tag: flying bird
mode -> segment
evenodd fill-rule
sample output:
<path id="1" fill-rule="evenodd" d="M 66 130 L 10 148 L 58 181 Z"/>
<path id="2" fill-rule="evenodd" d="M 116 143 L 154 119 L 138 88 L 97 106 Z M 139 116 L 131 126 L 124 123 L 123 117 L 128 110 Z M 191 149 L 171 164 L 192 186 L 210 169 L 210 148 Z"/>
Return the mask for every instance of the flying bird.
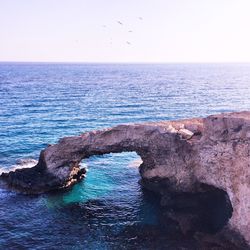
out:
<path id="1" fill-rule="evenodd" d="M 143 20 L 143 18 L 141 17 L 137 17 L 141 20 Z"/>
<path id="2" fill-rule="evenodd" d="M 123 23 L 119 21 L 117 21 L 118 24 L 123 25 Z"/>
<path id="3" fill-rule="evenodd" d="M 131 33 L 134 31 L 130 30 L 127 32 Z"/>
<path id="4" fill-rule="evenodd" d="M 125 42 L 129 45 L 131 45 L 131 43 L 129 41 Z"/>

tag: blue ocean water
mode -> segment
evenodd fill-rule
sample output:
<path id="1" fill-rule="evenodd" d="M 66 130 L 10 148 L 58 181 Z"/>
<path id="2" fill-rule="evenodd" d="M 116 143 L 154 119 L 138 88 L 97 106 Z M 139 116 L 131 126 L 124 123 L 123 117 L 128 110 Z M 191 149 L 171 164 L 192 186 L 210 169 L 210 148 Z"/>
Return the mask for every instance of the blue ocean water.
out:
<path id="1" fill-rule="evenodd" d="M 178 119 L 199 116 L 205 116 L 215 113 L 232 111 L 249 110 L 250 104 L 250 64 L 54 64 L 0 63 L 0 162 L 1 172 L 11 169 L 18 159 L 37 159 L 40 151 L 49 144 L 56 143 L 60 137 L 79 134 L 83 132 L 124 123 Z M 93 157 L 83 162 L 88 169 L 87 178 L 67 192 L 35 196 L 27 196 L 0 189 L 0 249 L 127 249 L 133 246 L 134 237 L 124 237 L 122 233 L 126 228 L 135 225 L 159 225 L 157 204 L 143 192 L 139 184 L 138 157 L 134 152 Z M 138 249 L 151 249 L 142 243 Z"/>

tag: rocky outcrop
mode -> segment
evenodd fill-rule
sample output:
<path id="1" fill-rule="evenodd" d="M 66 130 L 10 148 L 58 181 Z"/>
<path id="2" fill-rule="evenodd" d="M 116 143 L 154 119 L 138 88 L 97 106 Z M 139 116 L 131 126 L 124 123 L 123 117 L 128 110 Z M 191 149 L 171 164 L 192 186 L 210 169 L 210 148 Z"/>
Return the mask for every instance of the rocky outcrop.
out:
<path id="1" fill-rule="evenodd" d="M 250 241 L 250 134 L 250 112 L 240 112 L 215 115 L 200 119 L 190 119 L 178 121 L 171 121 L 139 124 L 121 125 L 111 128 L 98 131 L 91 131 L 78 136 L 66 137 L 60 140 L 58 144 L 51 145 L 41 152 L 39 162 L 35 167 L 28 169 L 19 169 L 14 172 L 2 174 L 1 178 L 10 187 L 28 193 L 40 193 L 56 189 L 68 187 L 84 177 L 84 170 L 80 170 L 80 163 L 82 159 L 95 155 L 128 151 L 136 151 L 143 161 L 139 168 L 142 179 L 142 184 L 147 187 L 153 189 L 162 194 L 163 198 L 163 203 L 167 201 L 166 193 L 177 194 L 183 192 L 195 193 L 204 192 L 210 187 L 221 190 L 227 194 L 233 208 L 233 214 L 229 222 L 230 228 L 241 233 L 249 243 Z M 160 180 L 161 185 L 153 185 Z"/>

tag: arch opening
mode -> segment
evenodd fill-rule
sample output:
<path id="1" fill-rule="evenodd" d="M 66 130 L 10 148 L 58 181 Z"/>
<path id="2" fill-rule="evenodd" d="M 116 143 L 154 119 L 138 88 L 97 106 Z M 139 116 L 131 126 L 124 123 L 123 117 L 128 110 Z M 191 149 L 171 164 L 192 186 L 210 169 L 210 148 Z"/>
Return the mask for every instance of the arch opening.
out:
<path id="1" fill-rule="evenodd" d="M 65 199 L 69 202 L 86 202 L 86 201 L 99 199 L 107 201 L 114 198 L 118 200 L 122 197 L 130 202 L 131 199 L 135 199 L 138 194 L 138 190 L 139 186 L 138 182 L 141 176 L 138 169 L 142 161 L 139 155 L 135 152 L 123 152 L 121 153 L 110 153 L 99 155 L 94 155 L 84 159 L 81 161 L 80 166 L 81 169 L 86 169 L 86 176 L 81 181 L 74 185 L 71 191 L 65 195 Z M 109 195 L 112 193 L 113 196 Z"/>

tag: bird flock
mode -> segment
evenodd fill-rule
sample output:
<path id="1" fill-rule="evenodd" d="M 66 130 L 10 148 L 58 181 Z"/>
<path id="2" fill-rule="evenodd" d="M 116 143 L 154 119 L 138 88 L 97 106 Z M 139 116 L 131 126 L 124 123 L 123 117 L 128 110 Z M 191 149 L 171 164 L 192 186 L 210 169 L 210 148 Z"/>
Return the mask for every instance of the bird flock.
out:
<path id="1" fill-rule="evenodd" d="M 123 22 L 122 22 L 119 20 L 115 21 L 117 22 L 117 24 L 121 25 L 119 26 L 124 26 Z M 132 43 L 130 41 L 126 41 L 127 46 L 128 45 L 131 45 Z M 138 17 L 138 18 L 141 22 L 143 19 L 142 17 Z M 132 33 L 134 31 L 132 30 L 128 30 L 128 33 Z M 103 28 L 107 28 L 107 25 L 102 25 Z M 111 39 L 112 41 L 112 38 Z M 111 43 L 112 45 L 112 42 Z"/>

